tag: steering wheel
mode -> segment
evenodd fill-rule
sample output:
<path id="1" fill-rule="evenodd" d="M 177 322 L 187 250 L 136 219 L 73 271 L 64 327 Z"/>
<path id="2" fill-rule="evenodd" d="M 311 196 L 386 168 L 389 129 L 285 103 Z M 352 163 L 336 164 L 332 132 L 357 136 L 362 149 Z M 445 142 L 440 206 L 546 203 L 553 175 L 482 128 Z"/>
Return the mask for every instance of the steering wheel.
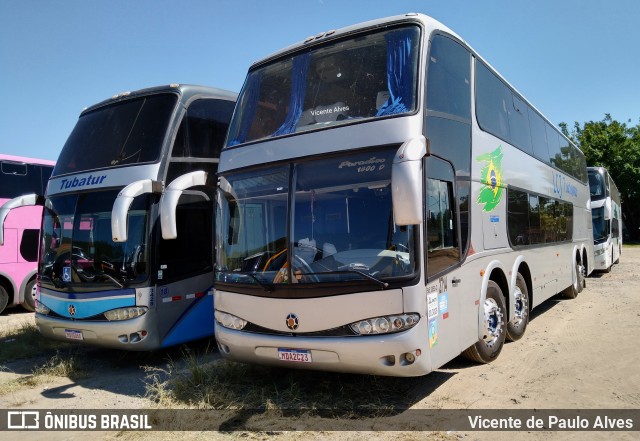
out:
<path id="1" fill-rule="evenodd" d="M 306 261 L 299 256 L 294 254 L 293 259 L 293 277 L 297 277 L 295 270 L 298 268 L 302 268 L 306 271 L 300 273 L 301 277 L 308 277 L 314 282 L 319 283 L 319 279 L 312 269 Z"/>

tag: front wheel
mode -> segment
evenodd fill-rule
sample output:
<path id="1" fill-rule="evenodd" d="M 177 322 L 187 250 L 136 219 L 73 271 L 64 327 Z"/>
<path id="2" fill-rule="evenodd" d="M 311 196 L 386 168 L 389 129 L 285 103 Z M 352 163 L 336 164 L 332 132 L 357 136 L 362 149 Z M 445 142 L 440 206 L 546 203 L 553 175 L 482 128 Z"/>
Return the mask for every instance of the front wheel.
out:
<path id="1" fill-rule="evenodd" d="M 502 292 L 498 284 L 493 281 L 489 281 L 487 287 L 486 298 L 481 307 L 480 313 L 483 314 L 482 329 L 483 337 L 472 346 L 465 350 L 462 354 L 467 358 L 476 362 L 486 364 L 496 359 L 499 355 L 504 345 L 506 334 L 505 318 L 506 314 L 505 300 Z"/>
<path id="2" fill-rule="evenodd" d="M 35 307 L 36 285 L 36 278 L 27 283 L 25 289 L 24 300 L 22 303 L 23 308 L 31 312 L 35 311 Z"/>

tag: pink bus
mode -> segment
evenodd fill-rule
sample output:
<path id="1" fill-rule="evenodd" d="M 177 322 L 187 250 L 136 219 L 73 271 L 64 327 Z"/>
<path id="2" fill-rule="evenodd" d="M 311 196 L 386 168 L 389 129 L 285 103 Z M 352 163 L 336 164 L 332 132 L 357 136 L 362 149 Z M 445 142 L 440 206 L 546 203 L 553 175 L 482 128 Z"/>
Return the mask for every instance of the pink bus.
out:
<path id="1" fill-rule="evenodd" d="M 36 306 L 34 302 L 40 229 L 42 216 L 42 204 L 35 205 L 35 199 L 43 196 L 55 162 L 51 161 L 0 154 L 0 215 L 0 226 L 4 222 L 0 238 L 0 314 L 5 308 L 20 305 L 32 312 Z M 23 196 L 34 198 L 34 204 L 11 209 L 12 205 Z"/>

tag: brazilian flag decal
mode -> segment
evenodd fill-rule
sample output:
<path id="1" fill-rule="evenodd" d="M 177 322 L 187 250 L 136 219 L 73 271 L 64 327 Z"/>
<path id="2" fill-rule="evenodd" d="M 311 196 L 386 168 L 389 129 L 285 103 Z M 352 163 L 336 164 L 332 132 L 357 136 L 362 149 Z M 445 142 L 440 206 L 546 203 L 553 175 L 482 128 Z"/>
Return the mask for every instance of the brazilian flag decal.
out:
<path id="1" fill-rule="evenodd" d="M 482 189 L 479 194 L 477 201 L 478 204 L 484 205 L 483 211 L 488 212 L 492 211 L 497 206 L 501 199 L 503 191 L 501 183 L 502 177 L 502 161 L 503 155 L 502 150 L 502 146 L 500 146 L 492 152 L 481 155 L 476 158 L 477 161 L 488 163 L 481 169 L 481 183 L 484 184 Z"/>

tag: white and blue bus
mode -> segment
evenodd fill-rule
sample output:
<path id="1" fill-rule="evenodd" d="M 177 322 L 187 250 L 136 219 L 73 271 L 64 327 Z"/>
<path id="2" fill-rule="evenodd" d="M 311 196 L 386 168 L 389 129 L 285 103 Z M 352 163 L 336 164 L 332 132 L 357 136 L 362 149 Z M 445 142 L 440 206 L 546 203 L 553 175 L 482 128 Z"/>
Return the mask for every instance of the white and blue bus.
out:
<path id="1" fill-rule="evenodd" d="M 602 167 L 588 167 L 588 175 L 590 188 L 594 243 L 594 269 L 610 272 L 613 264 L 618 263 L 622 250 L 622 216 L 620 192 L 607 170 Z"/>
<path id="2" fill-rule="evenodd" d="M 414 376 L 431 372 L 462 353 L 479 362 L 490 362 L 500 354 L 505 339 L 516 340 L 524 335 L 532 309 L 559 292 L 575 298 L 592 266 L 593 245 L 586 164 L 584 154 L 454 32 L 426 15 L 407 14 L 320 33 L 252 65 L 241 92 L 218 168 L 216 250 L 215 333 L 222 356 L 242 362 L 377 375 Z"/>
<path id="3" fill-rule="evenodd" d="M 119 94 L 84 110 L 61 152 L 48 185 L 44 202 L 35 323 L 44 337 L 128 350 L 151 350 L 213 335 L 213 202 L 219 153 L 225 138 L 237 94 L 213 88 L 188 85 L 170 85 Z"/>

